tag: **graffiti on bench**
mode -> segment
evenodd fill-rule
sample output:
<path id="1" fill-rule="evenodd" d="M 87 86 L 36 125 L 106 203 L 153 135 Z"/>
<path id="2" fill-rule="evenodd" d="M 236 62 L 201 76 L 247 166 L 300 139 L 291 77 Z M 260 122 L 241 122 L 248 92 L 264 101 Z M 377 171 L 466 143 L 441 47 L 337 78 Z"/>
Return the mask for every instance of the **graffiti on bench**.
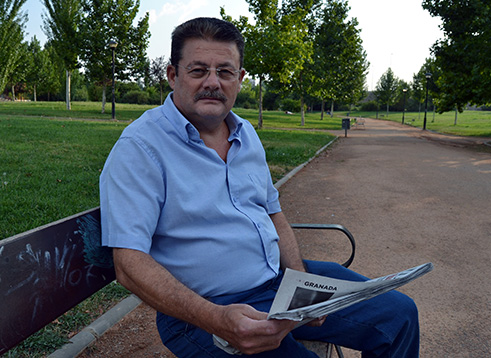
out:
<path id="1" fill-rule="evenodd" d="M 0 355 L 14 346 L 115 279 L 111 250 L 100 246 L 100 209 L 93 210 L 76 215 L 4 240 L 0 241 L 0 316 L 2 317 L 0 325 Z"/>

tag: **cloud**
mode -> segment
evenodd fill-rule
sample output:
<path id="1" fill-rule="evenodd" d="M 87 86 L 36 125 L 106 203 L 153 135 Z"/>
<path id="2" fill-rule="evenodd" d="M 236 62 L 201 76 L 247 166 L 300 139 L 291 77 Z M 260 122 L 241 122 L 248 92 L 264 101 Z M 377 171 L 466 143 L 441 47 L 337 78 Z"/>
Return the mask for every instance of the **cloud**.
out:
<path id="1" fill-rule="evenodd" d="M 159 21 L 163 21 L 163 19 L 170 17 L 175 21 L 177 14 L 177 22 L 180 23 L 195 16 L 190 16 L 195 13 L 200 13 L 201 8 L 207 9 L 209 6 L 209 1 L 205 0 L 192 0 L 188 1 L 182 1 L 168 2 L 164 3 L 160 10 L 158 11 L 155 9 L 147 10 L 150 14 L 150 24 L 154 24 Z"/>

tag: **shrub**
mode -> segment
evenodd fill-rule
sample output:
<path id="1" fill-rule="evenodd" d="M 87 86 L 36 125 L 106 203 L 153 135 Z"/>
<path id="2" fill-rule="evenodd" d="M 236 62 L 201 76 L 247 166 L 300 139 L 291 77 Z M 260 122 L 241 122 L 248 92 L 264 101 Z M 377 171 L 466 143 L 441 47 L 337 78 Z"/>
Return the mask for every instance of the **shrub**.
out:
<path id="1" fill-rule="evenodd" d="M 134 104 L 148 104 L 149 102 L 149 94 L 146 92 L 139 90 L 133 90 L 128 92 L 122 97 L 121 102 L 125 103 Z"/>
<path id="2" fill-rule="evenodd" d="M 372 101 L 361 104 L 360 110 L 362 111 L 375 112 L 377 111 L 379 106 L 377 102 L 375 101 Z"/>
<path id="3" fill-rule="evenodd" d="M 288 98 L 281 100 L 280 107 L 282 111 L 285 111 L 296 112 L 300 112 L 301 106 L 300 102 L 301 101 Z"/>

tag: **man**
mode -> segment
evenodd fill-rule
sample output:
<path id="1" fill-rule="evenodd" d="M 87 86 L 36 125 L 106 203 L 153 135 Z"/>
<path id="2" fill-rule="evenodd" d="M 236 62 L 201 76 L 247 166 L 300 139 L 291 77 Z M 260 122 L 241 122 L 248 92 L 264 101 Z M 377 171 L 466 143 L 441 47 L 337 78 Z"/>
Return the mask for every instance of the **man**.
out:
<path id="1" fill-rule="evenodd" d="M 175 29 L 172 36 L 171 63 L 166 71 L 172 91 L 162 106 L 146 112 L 125 130 L 109 156 L 101 176 L 101 204 L 103 244 L 114 248 L 114 261 L 118 280 L 142 299 L 157 310 L 157 324 L 163 343 L 179 357 L 230 357 L 213 344 L 212 334 L 220 337 L 242 352 L 257 357 L 315 357 L 294 339 L 324 340 L 364 351 L 364 357 L 417 357 L 419 342 L 417 312 L 412 300 L 396 292 L 385 294 L 294 330 L 295 323 L 287 320 L 265 320 L 283 272 L 287 267 L 343 279 L 366 280 L 335 263 L 303 262 L 293 233 L 279 205 L 278 194 L 272 183 L 263 149 L 252 125 L 231 112 L 245 73 L 243 66 L 243 37 L 232 24 L 218 19 L 198 18 L 184 23 Z"/>

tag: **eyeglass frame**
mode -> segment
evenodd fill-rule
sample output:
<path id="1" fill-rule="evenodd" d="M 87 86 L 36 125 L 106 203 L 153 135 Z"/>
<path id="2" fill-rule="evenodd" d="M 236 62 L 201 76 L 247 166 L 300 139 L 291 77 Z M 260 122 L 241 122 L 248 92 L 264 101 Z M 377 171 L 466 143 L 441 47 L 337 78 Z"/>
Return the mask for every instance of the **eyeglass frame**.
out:
<path id="1" fill-rule="evenodd" d="M 188 71 L 187 73 L 191 78 L 203 80 L 209 77 L 212 69 L 214 69 L 216 75 L 218 79 L 223 81 L 230 82 L 234 81 L 239 79 L 242 69 L 235 70 L 235 69 L 231 70 L 226 66 L 213 67 L 209 67 L 205 65 L 198 65 L 200 64 L 189 66 L 183 66 L 178 64 L 174 67 L 180 67 Z M 233 79 L 225 79 L 219 76 L 221 71 L 228 71 L 234 74 Z M 207 71 L 201 76 L 199 77 L 193 77 L 190 72 L 195 69 L 199 69 Z M 231 65 L 230 68 L 234 68 Z"/>

